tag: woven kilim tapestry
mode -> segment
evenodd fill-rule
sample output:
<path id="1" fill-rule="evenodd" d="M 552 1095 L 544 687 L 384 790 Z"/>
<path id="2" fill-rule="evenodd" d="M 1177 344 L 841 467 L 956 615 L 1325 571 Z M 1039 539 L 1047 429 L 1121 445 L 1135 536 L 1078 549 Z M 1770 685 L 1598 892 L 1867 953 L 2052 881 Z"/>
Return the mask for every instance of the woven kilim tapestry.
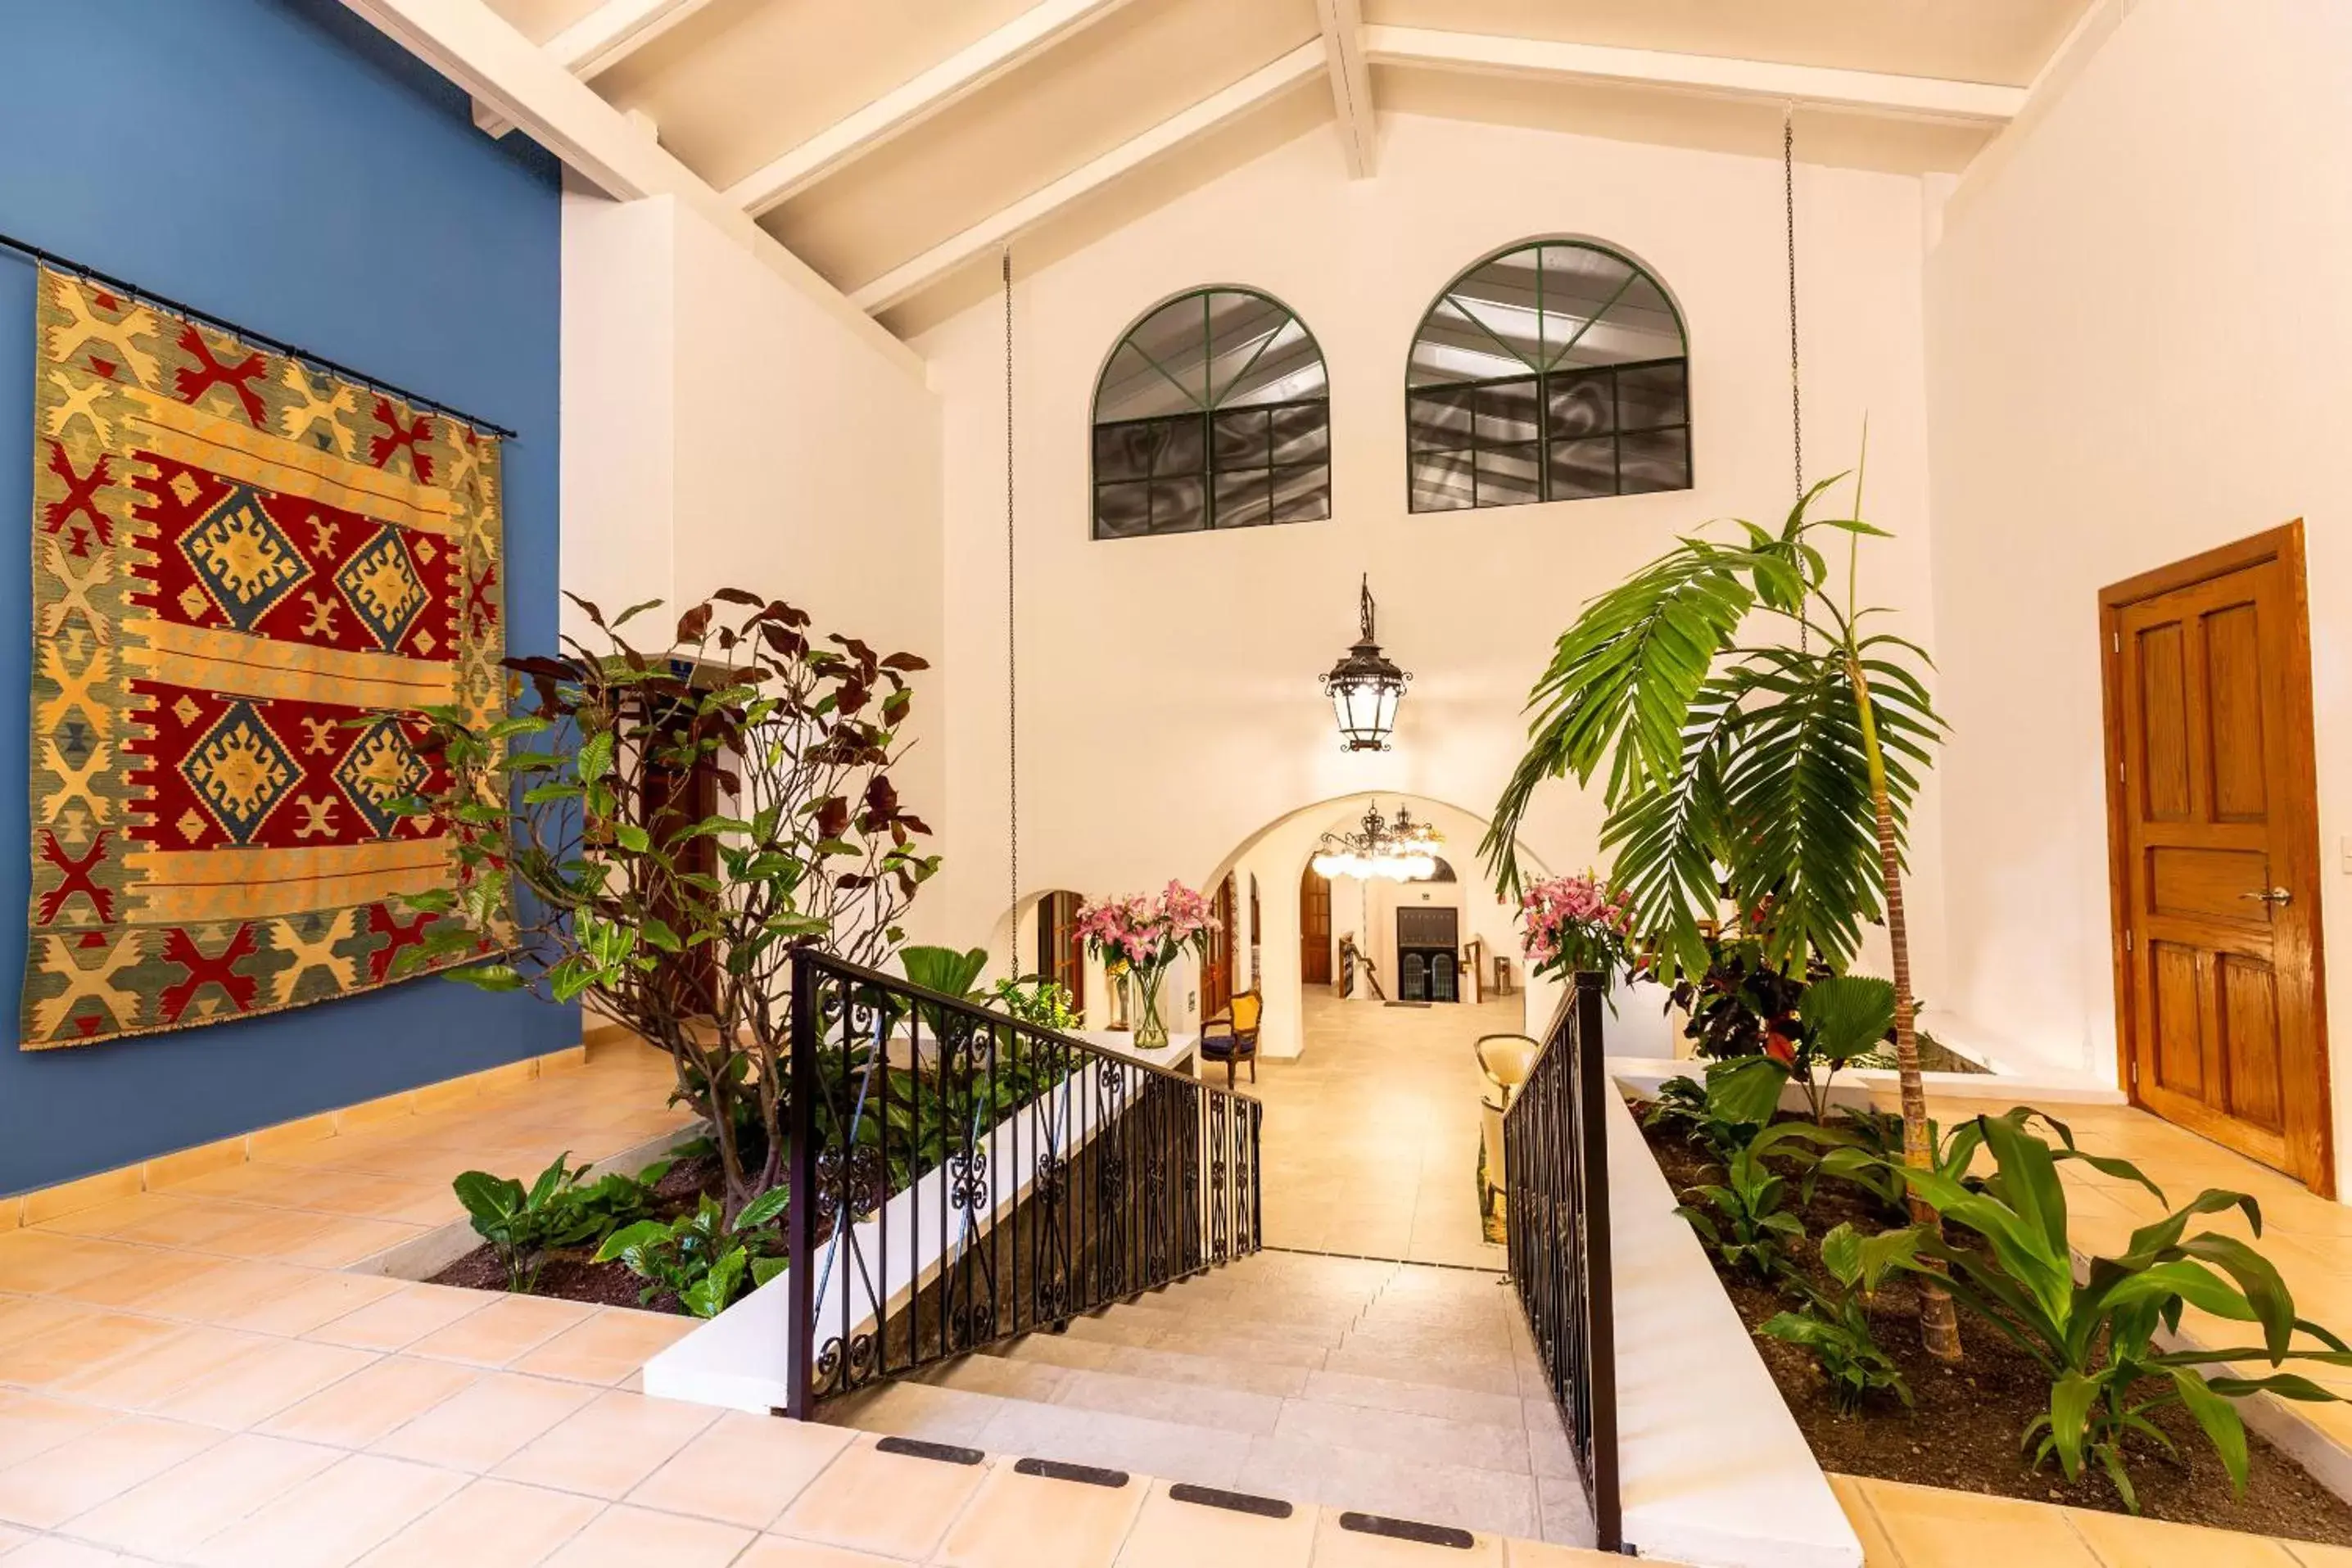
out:
<path id="1" fill-rule="evenodd" d="M 503 701 L 499 449 L 494 438 L 93 284 L 45 268 L 37 285 L 30 810 L 33 881 L 21 1043 L 37 1050 L 190 1027 L 331 999 L 389 983 L 399 951 L 422 942 L 435 920 L 396 901 L 446 881 L 451 862 L 437 830 L 393 808 L 439 782 L 415 709 L 456 702 L 487 721 Z"/>

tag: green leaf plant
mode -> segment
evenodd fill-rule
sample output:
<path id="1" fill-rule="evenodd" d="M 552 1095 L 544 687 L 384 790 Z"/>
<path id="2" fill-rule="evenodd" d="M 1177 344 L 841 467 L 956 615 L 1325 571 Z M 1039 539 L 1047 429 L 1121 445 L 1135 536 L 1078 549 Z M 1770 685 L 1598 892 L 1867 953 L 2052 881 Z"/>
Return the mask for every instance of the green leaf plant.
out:
<path id="1" fill-rule="evenodd" d="M 675 1294 L 687 1312 L 698 1318 L 713 1318 L 749 1291 L 768 1282 L 785 1268 L 784 1240 L 778 1222 L 789 1206 L 789 1188 L 778 1186 L 754 1198 L 730 1219 L 717 1198 L 706 1195 L 694 1210 L 668 1223 L 647 1218 L 612 1233 L 594 1254 L 594 1262 L 620 1261 L 647 1282 L 640 1293 L 641 1301 L 648 1304 L 665 1294 Z"/>
<path id="2" fill-rule="evenodd" d="M 1735 519 L 1718 536 L 1694 535 L 1586 604 L 1530 693 L 1530 741 L 1494 811 L 1481 853 L 1507 895 L 1520 891 L 1517 835 L 1536 793 L 1549 779 L 1602 780 L 1602 847 L 1614 852 L 1612 882 L 1632 893 L 1638 924 L 1654 944 L 1653 975 L 1669 986 L 1710 966 L 1704 935 L 1728 897 L 1738 911 L 1769 911 L 1756 931 L 1763 960 L 1783 972 L 1843 971 L 1858 951 L 1864 925 L 1883 919 L 1888 931 L 1907 1157 L 1927 1164 L 1925 1093 L 1919 1077 L 1902 879 L 1907 812 L 1943 728 L 1926 687 L 1927 653 L 1882 624 L 1888 612 L 1859 601 L 1861 541 L 1886 535 L 1862 517 L 1860 473 L 1849 515 L 1816 515 L 1816 506 L 1843 474 L 1808 489 L 1777 530 Z M 1955 1360 L 1961 1350 L 1950 1299 L 1927 1280 L 1921 1333 L 1932 1354 Z M 1847 552 L 1840 585 L 1824 547 L 1843 543 Z"/>
<path id="3" fill-rule="evenodd" d="M 456 1177 L 452 1187 L 476 1230 L 494 1249 L 508 1272 L 509 1291 L 526 1291 L 532 1288 L 550 1252 L 559 1248 L 584 1246 L 646 1211 L 652 1202 L 649 1183 L 614 1172 L 587 1186 L 580 1185 L 589 1167 L 568 1166 L 568 1151 L 558 1155 L 528 1187 L 518 1180 L 471 1169 Z"/>
<path id="4" fill-rule="evenodd" d="M 1877 1343 L 1866 1310 L 1887 1277 L 1914 1260 L 1926 1234 L 1914 1226 L 1865 1237 L 1843 1222 L 1823 1236 L 1820 1248 L 1821 1262 L 1836 1289 L 1828 1291 L 1800 1276 L 1796 1282 L 1806 1300 L 1800 1311 L 1780 1312 L 1759 1326 L 1759 1332 L 1805 1349 L 1814 1355 L 1838 1408 L 1851 1415 L 1875 1391 L 1891 1391 L 1908 1407 L 1914 1396 L 1898 1366 Z"/>
<path id="5" fill-rule="evenodd" d="M 2235 1400 L 2260 1393 L 2293 1400 L 2330 1401 L 2339 1396 L 2284 1365 L 2290 1360 L 2352 1367 L 2352 1351 L 2335 1333 L 2296 1316 L 2291 1295 L 2274 1266 L 2235 1235 L 2189 1228 L 2200 1217 L 2238 1210 L 2257 1239 L 2263 1224 L 2257 1201 L 2242 1193 L 2213 1188 L 2132 1233 L 2121 1254 L 2092 1257 L 2079 1271 L 2070 1248 L 2067 1203 L 2058 1165 L 2084 1160 L 2115 1178 L 2136 1182 L 2166 1204 L 2162 1191 L 2130 1162 L 2079 1153 L 2061 1124 L 2023 1108 L 1975 1123 L 1996 1169 L 1974 1188 L 1938 1170 L 1896 1166 L 1911 1191 L 1981 1244 L 1958 1247 L 1928 1231 L 1907 1268 L 1945 1267 L 1953 1293 L 2042 1365 L 2052 1384 L 2048 1409 L 2026 1427 L 2021 1443 L 2037 1467 L 2054 1458 L 2070 1483 L 2096 1464 L 2131 1511 L 2137 1511 L 2125 1441 L 2133 1437 L 2170 1453 L 2173 1440 L 2149 1418 L 2169 1405 L 2184 1406 L 2221 1459 L 2235 1490 L 2242 1493 L 2249 1464 L 2247 1437 Z M 2158 1331 L 2177 1332 L 2185 1308 L 2253 1328 L 2257 1343 L 2165 1351 L 2157 1343 Z M 2028 1126 L 2037 1116 L 2063 1136 L 2054 1149 Z M 2260 1363 L 2275 1370 L 2243 1377 L 2222 1369 Z M 2298 1333 L 2324 1348 L 2297 1344 Z"/>
<path id="6" fill-rule="evenodd" d="M 907 677 L 927 666 L 911 653 L 881 654 L 854 637 L 812 635 L 809 616 L 787 604 L 730 588 L 688 610 L 653 647 L 631 643 L 622 628 L 659 603 L 642 603 L 608 621 L 597 606 L 568 594 L 593 629 L 593 643 L 566 635 L 562 656 L 508 659 L 519 685 L 510 713 L 486 723 L 466 706 L 426 708 L 431 780 L 400 809 L 448 843 L 456 873 L 448 884 L 404 902 L 436 917 L 425 942 L 403 950 L 398 973 L 453 956 L 510 955 L 451 972 L 488 990 L 527 990 L 557 1003 L 581 1000 L 670 1054 L 679 1097 L 712 1126 L 730 1210 L 774 1187 L 784 1168 L 791 954 L 811 945 L 873 967 L 902 943 L 901 915 L 940 862 L 919 847 L 929 828 L 903 806 L 890 778 L 913 697 Z M 688 784 L 699 776 L 716 780 L 706 801 Z"/>
<path id="7" fill-rule="evenodd" d="M 1784 1206 L 1790 1195 L 1790 1177 L 1766 1163 L 1775 1155 L 1793 1162 L 1800 1171 L 1813 1166 L 1816 1156 L 1799 1144 L 1822 1142 L 1830 1136 L 1822 1129 L 1804 1123 L 1785 1123 L 1761 1129 L 1722 1164 L 1722 1180 L 1690 1188 L 1675 1212 L 1684 1217 L 1702 1240 L 1727 1268 L 1745 1268 L 1759 1279 L 1769 1281 L 1788 1271 L 1786 1246 L 1806 1235 L 1801 1217 Z"/>

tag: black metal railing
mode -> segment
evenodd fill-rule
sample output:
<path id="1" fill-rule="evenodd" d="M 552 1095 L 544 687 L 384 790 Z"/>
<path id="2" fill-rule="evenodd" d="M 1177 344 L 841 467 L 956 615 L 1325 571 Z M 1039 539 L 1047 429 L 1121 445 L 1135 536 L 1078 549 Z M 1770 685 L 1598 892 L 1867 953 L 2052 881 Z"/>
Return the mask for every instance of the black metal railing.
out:
<path id="1" fill-rule="evenodd" d="M 1606 1110 L 1610 1085 L 1603 1061 L 1601 977 L 1580 973 L 1548 1030 L 1533 1069 L 1505 1111 L 1504 1131 L 1509 1270 L 1586 1488 L 1601 1550 L 1614 1552 L 1623 1547 L 1619 1483 Z"/>
<path id="2" fill-rule="evenodd" d="M 897 978 L 803 949 L 793 956 L 787 1130 L 790 1141 L 788 1415 L 804 1419 L 817 1403 L 1074 1317 L 1258 1249 L 1261 1240 L 1258 1102 Z"/>

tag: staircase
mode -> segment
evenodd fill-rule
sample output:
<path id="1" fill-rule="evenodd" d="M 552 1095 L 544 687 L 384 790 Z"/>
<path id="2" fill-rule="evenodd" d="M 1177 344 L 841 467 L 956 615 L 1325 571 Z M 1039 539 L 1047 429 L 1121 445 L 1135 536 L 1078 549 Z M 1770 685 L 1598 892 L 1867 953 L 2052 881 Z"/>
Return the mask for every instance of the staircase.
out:
<path id="1" fill-rule="evenodd" d="M 1583 1490 L 1507 1280 L 1496 1272 L 1267 1250 L 1071 1322 L 1063 1333 L 1036 1333 L 820 1406 L 819 1418 L 861 1429 L 1017 1455 L 1119 1469 L 1163 1479 L 1506 1535 L 1591 1546 L 1593 1530 Z"/>

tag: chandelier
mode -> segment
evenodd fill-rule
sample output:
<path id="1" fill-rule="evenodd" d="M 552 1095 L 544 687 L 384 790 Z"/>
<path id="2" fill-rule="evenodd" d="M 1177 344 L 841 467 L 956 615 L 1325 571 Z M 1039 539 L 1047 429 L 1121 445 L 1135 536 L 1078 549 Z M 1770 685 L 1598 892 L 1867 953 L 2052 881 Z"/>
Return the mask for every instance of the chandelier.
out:
<path id="1" fill-rule="evenodd" d="M 1360 638 L 1319 681 L 1332 703 L 1345 751 L 1388 751 L 1400 700 L 1410 675 L 1383 655 L 1374 637 L 1375 603 L 1366 574 L 1360 588 Z"/>
<path id="2" fill-rule="evenodd" d="M 1406 807 L 1401 803 L 1392 821 L 1384 820 L 1376 803 L 1369 806 L 1357 831 L 1324 834 L 1311 865 L 1323 877 L 1381 878 L 1400 882 L 1427 880 L 1436 872 L 1436 852 L 1444 841 L 1432 824 L 1412 821 Z"/>

